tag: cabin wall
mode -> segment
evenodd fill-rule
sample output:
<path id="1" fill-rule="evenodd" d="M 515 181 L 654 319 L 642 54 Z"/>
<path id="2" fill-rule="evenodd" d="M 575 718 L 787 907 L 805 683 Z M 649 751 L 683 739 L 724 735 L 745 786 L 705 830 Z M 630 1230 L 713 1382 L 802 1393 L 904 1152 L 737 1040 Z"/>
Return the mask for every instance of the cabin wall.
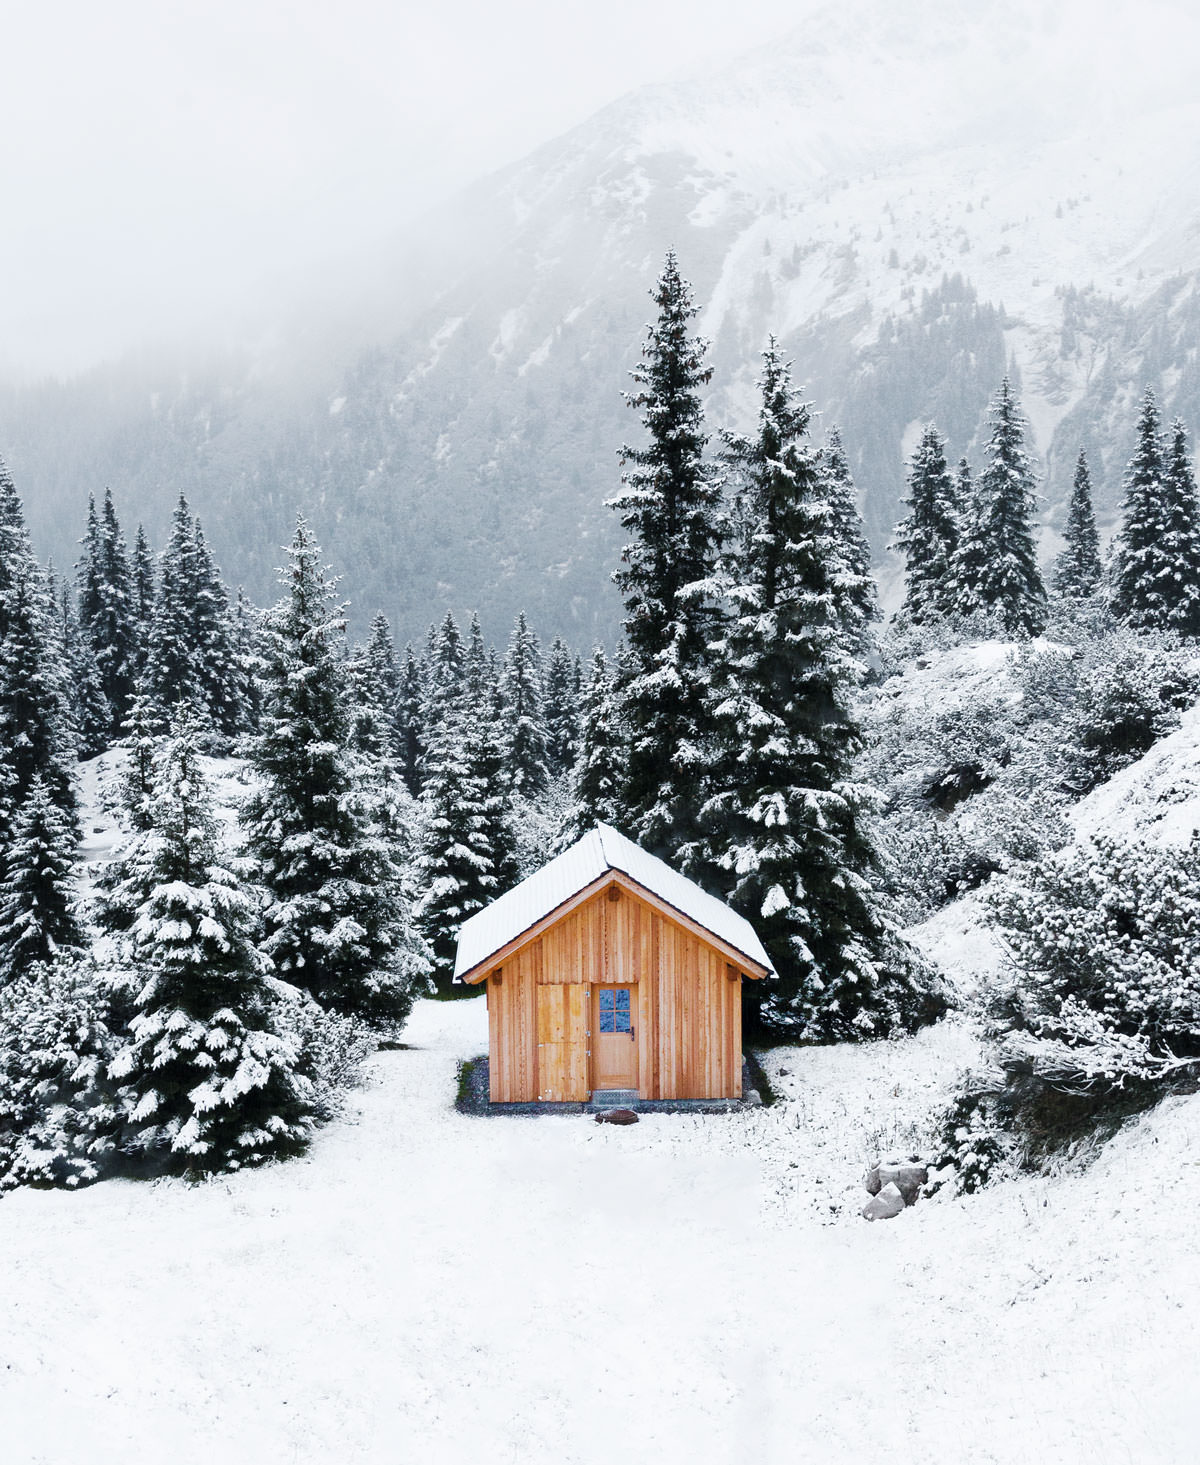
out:
<path id="1" fill-rule="evenodd" d="M 741 1097 L 741 977 L 723 953 L 624 888 L 614 901 L 611 884 L 521 948 L 488 981 L 490 1091 L 493 1102 L 580 1101 L 590 1094 L 587 1032 L 592 988 L 600 983 L 634 987 L 641 1096 L 650 1099 Z"/>

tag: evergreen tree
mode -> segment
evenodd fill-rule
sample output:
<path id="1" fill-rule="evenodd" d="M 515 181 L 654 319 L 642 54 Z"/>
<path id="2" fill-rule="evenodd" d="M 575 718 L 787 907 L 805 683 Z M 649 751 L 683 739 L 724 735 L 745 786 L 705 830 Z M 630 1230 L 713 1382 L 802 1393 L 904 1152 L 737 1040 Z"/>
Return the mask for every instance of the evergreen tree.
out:
<path id="1" fill-rule="evenodd" d="M 412 644 L 407 643 L 396 706 L 396 717 L 399 765 L 411 795 L 418 796 L 421 790 L 421 770 L 425 749 L 424 745 L 422 712 L 424 699 L 422 670 Z"/>
<path id="2" fill-rule="evenodd" d="M 29 557 L 17 564 L 9 592 L 4 598 L 6 633 L 0 644 L 0 748 L 5 749 L 13 808 L 21 806 L 39 778 L 56 806 L 73 820 L 76 809 L 73 768 L 75 753 L 70 706 L 61 659 L 61 638 L 54 628 L 56 609 L 38 568 Z"/>
<path id="3" fill-rule="evenodd" d="M 1166 550 L 1165 489 L 1166 471 L 1159 414 L 1153 392 L 1147 388 L 1137 428 L 1137 445 L 1126 470 L 1122 522 L 1113 547 L 1111 606 L 1115 614 L 1137 629 L 1163 629 L 1168 624 L 1174 597 L 1169 586 L 1175 571 Z"/>
<path id="4" fill-rule="evenodd" d="M 110 491 L 106 490 L 102 514 L 97 516 L 94 497 L 90 495 L 87 526 L 82 556 L 76 567 L 78 591 L 78 620 L 81 636 L 87 641 L 94 658 L 103 695 L 110 709 L 109 740 L 116 735 L 127 710 L 136 671 L 138 633 L 127 547 L 120 529 Z"/>
<path id="5" fill-rule="evenodd" d="M 192 1174 L 235 1169 L 297 1152 L 306 1145 L 312 1129 L 312 1086 L 301 1074 L 295 1043 L 274 1031 L 270 965 L 253 942 L 254 905 L 243 881 L 223 863 L 195 725 L 177 722 L 160 758 L 148 829 L 127 856 L 123 900 L 138 911 L 130 931 L 131 956 L 138 975 L 129 982 L 133 1011 L 128 1037 L 112 1061 L 111 1073 L 132 1091 L 122 1140 L 125 1150 L 163 1158 L 170 1169 Z"/>
<path id="6" fill-rule="evenodd" d="M 154 612 L 156 578 L 153 557 L 143 527 L 140 523 L 136 535 L 131 576 L 131 609 L 133 618 L 135 675 L 144 675 L 148 655 Z"/>
<path id="7" fill-rule="evenodd" d="M 430 745 L 443 721 L 455 719 L 462 698 L 465 672 L 465 653 L 460 632 L 452 613 L 448 611 L 440 627 L 430 626 L 425 667 L 421 721 L 423 741 Z"/>
<path id="8" fill-rule="evenodd" d="M 10 601 L 18 582 L 34 563 L 24 519 L 23 509 L 11 475 L 2 458 L 0 458 L 0 644 L 7 638 L 10 610 Z"/>
<path id="9" fill-rule="evenodd" d="M 1076 464 L 1065 532 L 1065 548 L 1056 561 L 1054 587 L 1057 594 L 1064 599 L 1087 599 L 1098 590 L 1103 574 L 1100 557 L 1099 538 L 1094 516 L 1090 475 L 1085 452 L 1081 447 Z"/>
<path id="10" fill-rule="evenodd" d="M 546 730 L 546 748 L 547 766 L 552 777 L 563 777 L 573 768 L 577 754 L 580 704 L 577 676 L 577 658 L 573 658 L 564 641 L 556 636 L 547 658 L 542 692 L 544 725 Z"/>
<path id="11" fill-rule="evenodd" d="M 88 759 L 103 752 L 111 745 L 112 729 L 112 710 L 103 688 L 101 676 L 90 641 L 80 632 L 65 584 L 63 584 L 60 606 L 60 624 L 67 674 L 67 688 L 78 756 Z"/>
<path id="12" fill-rule="evenodd" d="M 147 666 L 150 692 L 164 711 L 187 704 L 225 734 L 235 734 L 244 720 L 238 701 L 230 629 L 228 599 L 198 523 L 190 513 L 185 496 L 181 495 L 173 516 L 171 537 L 160 561 L 159 583 L 151 632 Z"/>
<path id="13" fill-rule="evenodd" d="M 407 903 L 394 851 L 374 828 L 369 792 L 360 788 L 359 769 L 349 747 L 349 725 L 338 653 L 344 637 L 344 619 L 322 565 L 318 548 L 303 519 L 299 520 L 284 578 L 287 595 L 266 617 L 263 727 L 248 749 L 261 784 L 242 813 L 247 842 L 268 893 L 263 947 L 286 979 L 304 987 L 324 1006 L 376 1020 L 402 1021 L 411 1007 L 414 982 L 426 968 L 424 953 L 409 924 Z"/>
<path id="14" fill-rule="evenodd" d="M 77 896 L 73 868 L 77 832 L 74 822 L 51 798 L 41 777 L 35 775 L 27 795 L 18 807 L 5 853 L 5 877 L 0 884 L 0 982 L 29 974 L 36 965 L 52 963 L 60 954 L 83 945 L 83 933 L 76 916 Z"/>
<path id="15" fill-rule="evenodd" d="M 473 613 L 468 635 L 463 667 L 463 690 L 467 707 L 491 706 L 497 691 L 497 682 L 484 640 L 478 614 Z"/>
<path id="16" fill-rule="evenodd" d="M 583 694 L 579 722 L 578 755 L 573 774 L 573 810 L 568 834 L 571 839 L 579 838 L 598 823 L 615 823 L 620 817 L 626 748 L 621 735 L 615 685 L 603 648 L 597 645 L 593 653 Z"/>
<path id="17" fill-rule="evenodd" d="M 229 670 L 230 706 L 237 725 L 231 731 L 245 733 L 257 731 L 261 712 L 261 697 L 260 682 L 263 664 L 260 646 L 262 629 L 260 612 L 253 606 L 239 585 L 229 622 L 230 666 Z"/>
<path id="18" fill-rule="evenodd" d="M 739 484 L 741 540 L 729 550 L 730 619 L 715 651 L 710 707 L 717 750 L 704 809 L 706 876 L 758 929 L 778 974 L 758 995 L 762 1020 L 775 1031 L 808 1040 L 861 1037 L 911 1025 L 932 1013 L 923 970 L 883 914 L 875 885 L 875 857 L 866 826 L 867 792 L 853 783 L 853 758 L 861 739 L 849 705 L 856 669 L 843 635 L 839 603 L 842 548 L 838 520 L 807 439 L 810 417 L 772 340 L 764 356 L 758 431 L 752 439 L 729 438 L 729 453 Z"/>
<path id="19" fill-rule="evenodd" d="M 378 612 L 371 623 L 367 649 L 367 656 L 376 690 L 376 698 L 388 724 L 388 734 L 391 753 L 398 756 L 401 752 L 398 707 L 400 679 L 391 627 L 387 617 L 383 612 Z"/>
<path id="20" fill-rule="evenodd" d="M 709 648 L 718 626 L 712 584 L 719 544 L 720 485 L 704 457 L 706 442 L 699 391 L 712 377 L 706 361 L 707 343 L 689 333 L 696 308 L 672 251 L 653 295 L 659 312 L 632 376 L 638 388 L 625 396 L 629 406 L 640 410 L 648 441 L 643 447 L 623 447 L 623 489 L 611 502 L 632 538 L 623 551 L 624 567 L 616 576 L 625 603 L 625 634 L 632 657 L 629 677 L 622 688 L 623 714 L 630 740 L 623 824 L 650 851 L 686 865 L 697 832 L 695 788 L 704 778 L 705 694 L 710 671 Z"/>
<path id="21" fill-rule="evenodd" d="M 1200 503 L 1184 425 L 1177 418 L 1172 426 L 1170 444 L 1165 456 L 1163 520 L 1164 524 L 1164 550 L 1171 563 L 1173 575 L 1164 585 L 1164 596 L 1169 597 L 1168 628 L 1186 637 L 1200 636 Z"/>
<path id="22" fill-rule="evenodd" d="M 416 911 L 419 928 L 433 953 L 434 976 L 440 991 L 450 992 L 458 932 L 463 922 L 498 895 L 490 830 L 489 791 L 483 781 L 480 761 L 468 735 L 466 712 L 460 705 L 437 724 L 426 752 L 423 787 L 425 814 L 423 842 L 418 864 L 418 884 L 422 893 Z"/>
<path id="23" fill-rule="evenodd" d="M 990 413 L 992 424 L 985 463 L 976 490 L 978 522 L 987 553 L 979 571 L 978 596 L 983 608 L 997 615 L 1009 633 L 1037 634 L 1045 623 L 1045 591 L 1037 560 L 1031 521 L 1035 502 L 1034 474 L 1024 443 L 1025 422 L 1007 376 L 993 401 Z"/>
<path id="24" fill-rule="evenodd" d="M 142 683 L 137 682 L 123 728 L 122 744 L 129 752 L 119 787 L 120 804 L 129 827 L 136 832 L 144 832 L 149 828 L 150 811 L 155 789 L 155 770 L 162 742 L 163 729 L 153 702 L 145 693 Z"/>
<path id="25" fill-rule="evenodd" d="M 501 691 L 507 735 L 506 755 L 508 776 L 515 795 L 525 798 L 534 798 L 546 791 L 549 779 L 546 748 L 546 734 L 542 716 L 541 691 L 541 658 L 537 638 L 528 626 L 523 610 L 518 615 L 510 640 L 501 681 Z"/>
<path id="26" fill-rule="evenodd" d="M 931 423 L 927 425 L 911 460 L 906 502 L 910 514 L 895 530 L 895 545 L 905 556 L 905 596 L 902 609 L 910 621 L 921 624 L 944 616 L 957 609 L 956 567 L 958 562 L 961 507 L 956 484 L 947 466 L 944 441 Z"/>
<path id="27" fill-rule="evenodd" d="M 871 569 L 871 555 L 857 504 L 857 493 L 838 427 L 832 426 L 820 462 L 824 494 L 832 510 L 834 537 L 838 550 L 837 568 L 834 577 L 835 600 L 845 646 L 855 656 L 861 659 L 869 649 L 872 624 L 881 618 L 877 589 Z"/>

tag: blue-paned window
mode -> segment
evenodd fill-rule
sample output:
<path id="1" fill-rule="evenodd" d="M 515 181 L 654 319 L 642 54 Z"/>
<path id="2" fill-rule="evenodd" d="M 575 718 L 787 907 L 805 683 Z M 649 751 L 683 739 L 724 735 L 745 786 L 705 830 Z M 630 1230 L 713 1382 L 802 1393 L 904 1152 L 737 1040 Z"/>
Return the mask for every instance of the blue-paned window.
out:
<path id="1" fill-rule="evenodd" d="M 602 988 L 599 993 L 600 1033 L 631 1033 L 631 989 Z"/>

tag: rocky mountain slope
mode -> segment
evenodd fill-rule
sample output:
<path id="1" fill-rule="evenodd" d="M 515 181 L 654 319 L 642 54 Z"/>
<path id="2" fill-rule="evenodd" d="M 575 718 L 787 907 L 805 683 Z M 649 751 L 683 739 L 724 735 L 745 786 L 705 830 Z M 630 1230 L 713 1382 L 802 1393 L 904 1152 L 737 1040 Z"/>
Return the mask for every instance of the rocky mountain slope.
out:
<path id="1" fill-rule="evenodd" d="M 716 368 L 711 397 L 712 424 L 741 426 L 752 411 L 756 357 L 769 330 L 781 336 L 825 422 L 840 422 L 860 485 L 868 528 L 881 555 L 897 511 L 905 454 L 922 419 L 935 417 L 957 454 L 975 447 L 988 396 L 1005 368 L 1017 371 L 1046 475 L 1048 552 L 1078 445 L 1091 449 L 1102 513 L 1111 519 L 1132 431 L 1133 400 L 1148 380 L 1200 427 L 1197 168 L 1200 114 L 1192 83 L 1200 20 L 1173 2 L 1039 5 L 865 0 L 825 11 L 782 42 L 681 82 L 636 92 L 467 194 L 344 284 L 341 306 L 283 326 L 269 344 L 184 370 L 163 359 L 126 362 L 67 383 L 0 392 L 0 444 L 26 493 L 39 543 L 63 562 L 88 489 L 111 484 L 128 517 L 160 529 L 178 487 L 188 491 L 231 575 L 263 597 L 294 509 L 305 507 L 364 616 L 381 606 L 411 635 L 446 607 L 478 606 L 492 635 L 524 604 L 542 630 L 582 640 L 611 632 L 618 606 L 608 581 L 621 535 L 603 501 L 617 484 L 619 444 L 638 427 L 620 399 L 650 308 L 645 295 L 670 244 L 695 284 Z"/>

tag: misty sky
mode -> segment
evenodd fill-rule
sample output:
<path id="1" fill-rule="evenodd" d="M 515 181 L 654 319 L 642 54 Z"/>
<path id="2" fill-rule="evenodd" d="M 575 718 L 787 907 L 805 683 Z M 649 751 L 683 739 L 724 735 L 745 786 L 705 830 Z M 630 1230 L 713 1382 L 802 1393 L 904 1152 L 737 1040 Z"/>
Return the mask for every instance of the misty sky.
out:
<path id="1" fill-rule="evenodd" d="M 629 89 L 769 39 L 795 26 L 813 0 L 503 0 L 391 0 L 117 0 L 6 7 L 0 122 L 4 226 L 0 233 L 0 371 L 19 374 L 69 371 L 153 338 L 238 330 L 249 309 L 416 218 L 431 202 L 535 146 Z"/>

